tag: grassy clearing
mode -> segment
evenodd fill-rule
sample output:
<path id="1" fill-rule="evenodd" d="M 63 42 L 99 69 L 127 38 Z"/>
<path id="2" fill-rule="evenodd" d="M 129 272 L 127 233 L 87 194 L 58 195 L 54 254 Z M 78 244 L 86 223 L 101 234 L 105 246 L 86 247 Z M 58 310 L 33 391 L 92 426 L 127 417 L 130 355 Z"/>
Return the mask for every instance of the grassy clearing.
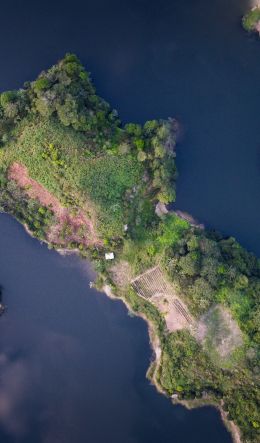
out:
<path id="1" fill-rule="evenodd" d="M 218 305 L 208 311 L 208 313 L 200 319 L 199 326 L 202 331 L 205 327 L 205 333 L 204 337 L 197 337 L 202 343 L 203 347 L 215 365 L 224 368 L 233 368 L 239 365 L 244 365 L 245 361 L 245 347 L 242 333 L 236 322 L 232 318 L 230 312 L 224 308 Z"/>
<path id="2" fill-rule="evenodd" d="M 58 123 L 55 119 L 36 119 L 23 120 L 14 130 L 12 138 L 2 151 L 1 162 L 2 165 L 8 166 L 15 161 L 22 163 L 27 167 L 31 177 L 39 182 L 64 203 L 64 199 L 69 192 L 78 192 L 77 184 L 81 167 L 81 162 L 84 157 L 85 139 L 82 133 L 76 133 L 73 129 L 64 127 Z M 52 152 L 52 155 L 47 155 L 47 151 Z"/>
<path id="3" fill-rule="evenodd" d="M 133 197 L 138 187 L 138 183 L 142 182 L 142 175 L 143 169 L 136 159 L 129 155 L 114 156 L 108 155 L 86 161 L 82 167 L 80 187 L 91 199 L 96 205 L 99 212 L 100 228 L 108 238 L 118 233 L 123 234 L 123 226 L 129 222 L 126 215 L 126 209 L 131 206 L 131 193 Z M 126 200 L 126 192 L 129 191 L 129 196 Z"/>
<path id="4" fill-rule="evenodd" d="M 77 132 L 71 128 L 63 126 L 54 118 L 50 119 L 35 119 L 25 120 L 14 130 L 12 139 L 5 147 L 0 158 L 0 164 L 7 166 L 15 161 L 24 164 L 28 169 L 30 176 L 41 184 L 52 193 L 66 206 L 76 207 L 86 204 L 86 199 L 90 199 L 96 206 L 100 228 L 107 237 L 123 233 L 124 213 L 128 204 L 122 204 L 126 191 L 132 189 L 136 183 L 141 183 L 142 165 L 130 155 L 115 156 L 107 154 L 94 158 L 87 146 L 87 140 L 83 133 Z"/>

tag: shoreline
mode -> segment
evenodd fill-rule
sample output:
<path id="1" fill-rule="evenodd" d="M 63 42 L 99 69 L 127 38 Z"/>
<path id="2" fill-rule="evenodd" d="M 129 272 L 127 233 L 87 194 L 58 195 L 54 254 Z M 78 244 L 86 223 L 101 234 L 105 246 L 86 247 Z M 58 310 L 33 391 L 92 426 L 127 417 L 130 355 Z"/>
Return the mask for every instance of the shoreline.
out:
<path id="1" fill-rule="evenodd" d="M 160 367 L 160 362 L 162 351 L 159 338 L 156 333 L 153 323 L 143 314 L 134 312 L 128 302 L 123 297 L 114 295 L 110 286 L 107 284 L 100 289 L 112 300 L 118 300 L 122 301 L 128 310 L 130 312 L 134 315 L 143 319 L 146 323 L 148 328 L 149 342 L 152 352 L 150 363 L 146 373 L 146 376 L 155 387 L 157 392 L 165 396 L 170 399 L 173 405 L 177 405 L 178 404 L 183 406 L 187 409 L 192 409 L 211 406 L 219 411 L 223 423 L 228 431 L 231 435 L 233 443 L 242 443 L 239 427 L 232 421 L 227 418 L 227 413 L 223 408 L 225 404 L 219 404 L 213 400 L 200 398 L 202 399 L 184 400 L 174 399 L 165 392 L 156 379 L 156 375 Z"/>
<path id="2" fill-rule="evenodd" d="M 211 406 L 215 408 L 219 411 L 223 423 L 228 431 L 231 435 L 233 443 L 242 443 L 239 427 L 232 421 L 227 418 L 227 412 L 224 411 L 223 404 L 219 404 L 212 400 L 208 399 L 202 399 L 182 400 L 174 398 L 174 399 L 165 392 L 157 380 L 156 376 L 160 367 L 162 349 L 160 344 L 160 340 L 155 330 L 153 322 L 147 318 L 145 314 L 138 312 L 139 313 L 133 311 L 130 305 L 123 296 L 118 296 L 112 293 L 112 289 L 108 283 L 99 288 L 95 288 L 103 293 L 113 301 L 117 300 L 122 302 L 130 313 L 142 319 L 146 322 L 148 328 L 149 344 L 152 351 L 152 354 L 149 365 L 146 372 L 146 378 L 153 384 L 157 391 L 159 393 L 170 399 L 173 405 L 179 404 L 188 409 L 193 409 L 207 406 Z M 50 247 L 50 243 L 46 240 L 37 239 L 30 230 L 26 224 L 18 220 L 11 214 L 4 213 L 12 217 L 25 228 L 25 230 L 28 235 L 44 244 L 50 249 L 52 249 L 62 256 L 72 255 L 75 254 L 80 256 L 79 249 L 60 248 Z M 91 267 L 92 265 L 91 260 L 87 259 Z"/>
<path id="3" fill-rule="evenodd" d="M 0 173 L 1 189 L 0 196 L 1 210 L 13 215 L 24 227 L 23 239 L 29 242 L 27 234 L 39 241 L 41 246 L 45 244 L 54 260 L 79 266 L 85 275 L 85 293 L 89 292 L 88 285 L 125 304 L 130 317 L 139 316 L 146 322 L 151 350 L 143 371 L 159 392 L 171 399 L 173 403 L 182 403 L 189 408 L 212 405 L 221 411 L 216 414 L 212 408 L 200 412 L 202 423 L 199 430 L 200 435 L 211 412 L 216 432 L 223 432 L 228 441 L 255 443 L 259 441 L 260 428 L 257 369 L 259 344 L 258 329 L 260 269 L 258 257 L 242 246 L 236 238 L 211 226 L 205 227 L 190 214 L 178 209 L 176 198 L 178 173 L 177 146 L 182 130 L 180 123 L 173 117 L 154 119 L 139 123 L 123 122 L 110 104 L 97 94 L 90 75 L 75 54 L 68 53 L 54 65 L 40 73 L 35 80 L 26 82 L 23 89 L 3 92 L 1 96 L 2 152 Z M 260 8 L 241 18 L 244 29 L 251 30 L 256 22 L 260 25 Z M 228 418 L 237 424 L 237 433 Z M 95 298 L 103 294 L 92 292 Z M 219 420 L 220 415 L 226 427 Z"/>

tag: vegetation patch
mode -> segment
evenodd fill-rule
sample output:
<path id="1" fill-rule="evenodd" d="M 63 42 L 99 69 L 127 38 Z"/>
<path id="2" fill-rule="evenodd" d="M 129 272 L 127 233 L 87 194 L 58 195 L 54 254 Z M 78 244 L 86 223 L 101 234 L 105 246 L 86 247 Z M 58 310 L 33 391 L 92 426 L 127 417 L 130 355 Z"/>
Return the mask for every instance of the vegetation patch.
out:
<path id="1" fill-rule="evenodd" d="M 0 212 L 7 212 L 15 216 L 21 223 L 25 224 L 32 234 L 41 240 L 45 239 L 52 225 L 56 223 L 55 213 L 49 208 L 40 204 L 38 200 L 30 198 L 28 196 L 21 188 L 17 186 L 16 182 L 11 180 L 7 181 L 4 173 L 0 170 L 0 182 L 2 185 L 5 181 L 5 185 L 0 187 Z"/>
<path id="2" fill-rule="evenodd" d="M 96 205 L 100 222 L 99 229 L 103 231 L 107 237 L 123 233 L 124 224 L 128 223 L 127 210 L 131 211 L 131 200 L 135 198 L 136 194 L 140 191 L 140 183 L 142 183 L 142 178 L 143 168 L 137 160 L 128 155 L 112 156 L 109 155 L 96 158 L 87 161 L 82 171 L 81 185 L 85 192 Z"/>
<path id="3" fill-rule="evenodd" d="M 64 247 L 76 248 L 83 255 L 91 258 L 96 268 L 100 286 L 109 284 L 114 293 L 124 298 L 134 312 L 146 317 L 153 325 L 162 351 L 159 367 L 151 370 L 159 385 L 167 394 L 176 396 L 181 400 L 205 398 L 217 404 L 224 402 L 227 414 L 241 429 L 243 440 L 248 443 L 258 443 L 260 439 L 259 359 L 260 347 L 260 261 L 245 250 L 231 237 L 227 238 L 216 232 L 202 229 L 190 220 L 186 220 L 173 213 L 165 214 L 164 205 L 174 202 L 177 173 L 175 161 L 175 147 L 178 125 L 174 119 L 148 121 L 143 125 L 129 123 L 123 126 L 116 111 L 97 95 L 89 75 L 74 54 L 67 54 L 62 60 L 18 91 L 8 91 L 0 94 L 0 209 L 12 214 L 28 227 L 35 236 L 57 248 Z M 169 321 L 170 303 L 175 307 L 171 312 L 174 317 L 180 311 L 195 323 L 202 321 L 206 332 L 199 341 L 188 324 L 176 329 Z M 162 278 L 154 284 L 148 277 L 142 281 L 141 289 L 146 291 L 148 298 L 138 295 L 138 288 L 130 285 L 134 277 L 150 269 L 160 269 Z M 249 17 L 244 18 L 245 27 L 251 30 L 260 19 L 255 9 Z M 113 260 L 105 260 L 106 251 L 112 253 Z M 160 301 L 156 304 L 149 301 L 154 295 Z M 167 289 L 160 287 L 166 283 Z M 161 297 L 166 294 L 167 301 Z"/>
<path id="4" fill-rule="evenodd" d="M 197 338 L 202 344 L 204 348 L 216 365 L 220 365 L 222 367 L 228 367 L 240 363 L 243 356 L 243 337 L 240 329 L 228 310 L 221 306 L 216 306 L 211 309 L 199 320 L 197 328 Z"/>
<path id="5" fill-rule="evenodd" d="M 243 17 L 242 22 L 244 29 L 249 32 L 256 31 L 254 32 L 259 32 L 260 30 L 260 7 L 255 7 L 252 9 Z"/>
<path id="6" fill-rule="evenodd" d="M 22 165 L 14 162 L 9 169 L 8 174 L 8 178 L 12 180 L 31 198 L 37 201 L 43 206 L 52 211 L 56 217 L 56 223 L 46 233 L 46 237 L 48 241 L 54 244 L 65 245 L 73 244 L 85 246 L 102 246 L 101 240 L 97 237 L 96 232 L 92 223 L 81 210 L 73 213 L 61 205 L 58 199 L 37 182 L 29 177 L 27 169 Z"/>

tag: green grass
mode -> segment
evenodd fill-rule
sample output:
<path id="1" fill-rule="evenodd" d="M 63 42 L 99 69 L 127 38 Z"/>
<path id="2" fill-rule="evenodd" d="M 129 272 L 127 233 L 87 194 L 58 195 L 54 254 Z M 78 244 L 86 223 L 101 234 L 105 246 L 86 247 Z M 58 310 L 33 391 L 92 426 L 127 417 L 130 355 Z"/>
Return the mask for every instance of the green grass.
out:
<path id="1" fill-rule="evenodd" d="M 134 276 L 135 275 L 146 270 L 162 260 L 167 247 L 172 246 L 180 240 L 183 234 L 189 227 L 189 223 L 172 213 L 169 214 L 154 227 L 141 232 L 143 235 L 138 238 L 126 240 L 125 239 L 122 254 L 122 259 L 128 261 L 132 268 Z"/>
<path id="2" fill-rule="evenodd" d="M 88 148 L 86 135 L 76 131 L 72 128 L 66 127 L 60 124 L 57 119 L 28 119 L 17 125 L 11 141 L 1 150 L 0 165 L 5 167 L 16 161 L 20 162 L 26 166 L 31 177 L 36 180 L 52 193 L 66 206 L 80 206 L 90 199 L 96 206 L 100 230 L 108 236 L 119 235 L 123 233 L 123 224 L 127 222 L 125 215 L 124 197 L 127 190 L 131 190 L 135 185 L 141 182 L 142 165 L 130 155 L 115 156 L 107 154 L 93 158 L 94 154 Z"/>
<path id="3" fill-rule="evenodd" d="M 255 30 L 255 26 L 260 19 L 260 9 L 258 6 L 250 11 L 243 17 L 242 22 L 243 26 L 246 31 L 250 32 Z"/>
<path id="4" fill-rule="evenodd" d="M 129 195 L 129 205 L 125 198 L 126 190 L 134 194 L 133 188 L 141 181 L 142 165 L 130 155 L 123 155 L 113 156 L 108 155 L 86 161 L 82 168 L 80 186 L 90 197 L 92 201 L 96 204 L 99 209 L 101 223 L 100 228 L 105 232 L 107 237 L 115 235 L 117 233 L 123 234 L 123 225 L 128 223 L 125 213 L 126 207 L 131 205 L 131 198 Z"/>
<path id="5" fill-rule="evenodd" d="M 80 133 L 74 131 L 73 129 L 62 126 L 57 120 L 53 119 L 48 120 L 42 119 L 35 119 L 30 121 L 26 120 L 16 127 L 12 140 L 3 148 L 0 160 L 2 165 L 9 165 L 15 161 L 21 162 L 27 167 L 31 177 L 39 182 L 57 197 L 64 201 L 65 194 L 70 191 L 75 192 L 78 190 L 78 185 L 82 160 L 84 159 L 85 141 L 85 137 Z M 58 155 L 57 161 L 53 158 L 45 158 L 46 152 L 52 143 Z M 60 166 L 60 160 L 63 160 L 64 166 Z"/>
<path id="6" fill-rule="evenodd" d="M 158 244 L 162 247 L 165 248 L 169 246 L 174 246 L 183 236 L 184 232 L 188 230 L 190 226 L 188 222 L 184 220 L 172 213 L 166 216 L 166 217 L 161 224 L 160 227 L 157 239 Z"/>
<path id="7" fill-rule="evenodd" d="M 240 366 L 244 365 L 245 349 L 242 335 L 234 320 L 232 324 L 226 316 L 224 311 L 218 306 L 209 311 L 205 319 L 205 324 L 207 327 L 207 334 L 203 346 L 213 363 L 217 366 L 228 369 L 240 365 Z M 222 342 L 228 339 L 228 344 L 226 344 L 226 352 L 224 355 L 219 352 Z"/>

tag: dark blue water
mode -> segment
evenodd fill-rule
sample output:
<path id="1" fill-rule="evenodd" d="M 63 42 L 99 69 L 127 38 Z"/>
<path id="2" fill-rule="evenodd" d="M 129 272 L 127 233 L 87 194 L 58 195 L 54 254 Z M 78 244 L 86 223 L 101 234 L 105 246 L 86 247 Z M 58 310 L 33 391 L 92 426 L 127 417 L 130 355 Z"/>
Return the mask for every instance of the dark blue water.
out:
<path id="1" fill-rule="evenodd" d="M 5 301 L 8 305 L 8 313 L 0 319 L 0 443 L 148 443 L 230 443 L 231 439 L 224 427 L 216 410 L 212 408 L 205 408 L 189 411 L 179 406 L 173 407 L 170 401 L 157 393 L 154 387 L 150 385 L 145 376 L 151 354 L 146 325 L 141 319 L 129 317 L 123 304 L 109 299 L 88 286 L 90 276 L 87 263 L 75 257 L 62 257 L 28 236 L 21 225 L 6 215 L 0 215 L 0 278 L 4 288 Z"/>
<path id="2" fill-rule="evenodd" d="M 247 0 L 176 0 L 156 2 L 151 0 L 106 0 L 43 1 L 10 0 L 1 4 L 0 54 L 1 58 L 0 90 L 20 87 L 24 81 L 34 79 L 40 70 L 46 68 L 69 51 L 76 52 L 92 75 L 99 93 L 118 109 L 123 121 L 144 121 L 151 118 L 175 116 L 182 122 L 183 135 L 178 148 L 178 164 L 179 172 L 177 207 L 191 213 L 209 226 L 235 236 L 247 248 L 260 254 L 259 192 L 260 178 L 260 119 L 259 115 L 260 83 L 260 40 L 247 35 L 240 27 L 241 16 L 248 7 Z M 0 281 L 4 286 L 4 295 L 9 307 L 8 314 L 0 320 L 0 439 L 2 443 L 140 443 L 209 443 L 231 442 L 215 410 L 208 408 L 189 412 L 180 407 L 172 407 L 169 401 L 156 393 L 144 378 L 150 356 L 146 326 L 141 320 L 128 317 L 124 307 L 89 289 L 86 265 L 75 258 L 63 258 L 28 237 L 20 226 L 6 216 L 0 216 Z"/>
<path id="3" fill-rule="evenodd" d="M 234 236 L 247 248 L 260 254 L 259 192 L 260 184 L 260 117 L 259 112 L 260 90 L 260 40 L 246 34 L 240 26 L 241 16 L 249 7 L 249 0 L 160 0 L 96 0 L 52 1 L 36 2 L 32 0 L 10 0 L 1 5 L 1 31 L 0 48 L 1 62 L 0 85 L 1 89 L 18 87 L 26 80 L 35 78 L 39 71 L 54 63 L 68 51 L 76 52 L 91 72 L 99 93 L 118 109 L 123 121 L 144 121 L 151 118 L 174 116 L 179 118 L 183 125 L 184 137 L 178 151 L 179 174 L 177 208 L 190 212 L 202 222 Z"/>

